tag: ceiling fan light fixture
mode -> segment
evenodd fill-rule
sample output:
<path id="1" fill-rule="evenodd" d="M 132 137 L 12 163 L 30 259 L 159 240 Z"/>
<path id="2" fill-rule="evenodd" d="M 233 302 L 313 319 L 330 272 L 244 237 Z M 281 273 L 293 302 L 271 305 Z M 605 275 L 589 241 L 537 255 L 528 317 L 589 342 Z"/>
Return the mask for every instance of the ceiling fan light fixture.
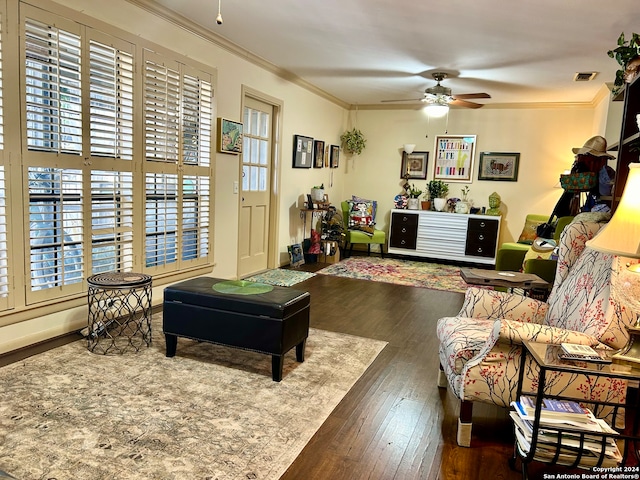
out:
<path id="1" fill-rule="evenodd" d="M 445 116 L 449 110 L 449 105 L 445 103 L 429 103 L 424 109 L 425 113 L 430 117 L 437 118 Z"/>

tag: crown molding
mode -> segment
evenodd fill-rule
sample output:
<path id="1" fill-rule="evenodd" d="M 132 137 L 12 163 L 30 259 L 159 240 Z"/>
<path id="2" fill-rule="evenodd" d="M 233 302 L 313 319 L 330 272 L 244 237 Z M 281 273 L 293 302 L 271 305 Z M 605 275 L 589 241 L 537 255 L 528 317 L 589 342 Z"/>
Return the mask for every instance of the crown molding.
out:
<path id="1" fill-rule="evenodd" d="M 279 77 L 305 89 L 345 109 L 350 109 L 350 104 L 326 92 L 291 72 L 276 65 L 228 40 L 170 9 L 156 3 L 151 0 L 126 0 L 127 2 L 163 19 L 170 23 L 219 47 Z"/>
<path id="2" fill-rule="evenodd" d="M 595 101 L 589 102 L 541 102 L 503 103 L 483 104 L 483 110 L 494 109 L 544 109 L 567 108 L 579 108 L 590 109 L 594 107 Z M 348 108 L 351 110 L 420 110 L 423 108 L 421 105 L 413 103 L 408 105 L 392 104 L 386 104 L 382 105 L 376 104 L 352 105 Z M 468 109 L 463 107 L 449 106 L 453 110 L 467 110 L 472 111 L 475 109 Z"/>

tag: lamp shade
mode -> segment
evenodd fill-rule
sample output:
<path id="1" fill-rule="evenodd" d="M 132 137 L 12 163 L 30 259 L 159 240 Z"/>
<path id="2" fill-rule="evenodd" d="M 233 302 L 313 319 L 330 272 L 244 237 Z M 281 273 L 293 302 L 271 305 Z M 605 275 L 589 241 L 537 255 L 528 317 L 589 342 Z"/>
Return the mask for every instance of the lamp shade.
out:
<path id="1" fill-rule="evenodd" d="M 414 150 L 416 146 L 416 144 L 404 144 L 403 148 L 404 150 L 407 154 L 411 154 Z"/>
<path id="2" fill-rule="evenodd" d="M 640 163 L 631 163 L 629 167 L 629 175 L 620 201 L 611 219 L 592 240 L 586 242 L 587 246 L 596 250 L 624 257 L 640 258 Z"/>

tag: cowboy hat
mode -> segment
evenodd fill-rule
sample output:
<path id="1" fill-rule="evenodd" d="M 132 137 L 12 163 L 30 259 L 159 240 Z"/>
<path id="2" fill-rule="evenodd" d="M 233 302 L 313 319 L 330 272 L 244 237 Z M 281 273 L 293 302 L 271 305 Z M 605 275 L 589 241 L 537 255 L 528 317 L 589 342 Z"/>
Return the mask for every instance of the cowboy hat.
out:
<path id="1" fill-rule="evenodd" d="M 589 139 L 585 142 L 584 146 L 580 148 L 573 148 L 572 150 L 574 154 L 589 154 L 598 157 L 602 157 L 615 158 L 614 156 L 607 153 L 607 142 L 605 138 L 601 136 L 594 136 Z"/>

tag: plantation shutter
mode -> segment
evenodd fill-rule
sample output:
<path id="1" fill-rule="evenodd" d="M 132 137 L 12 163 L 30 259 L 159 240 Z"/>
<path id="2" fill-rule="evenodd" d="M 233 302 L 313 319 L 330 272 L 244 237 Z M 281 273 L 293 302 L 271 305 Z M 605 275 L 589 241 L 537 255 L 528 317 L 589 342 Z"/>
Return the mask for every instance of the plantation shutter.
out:
<path id="1" fill-rule="evenodd" d="M 210 250 L 210 201 L 211 145 L 213 117 L 213 91 L 210 76 L 149 51 L 144 51 L 145 79 L 144 83 L 146 179 L 145 257 L 146 266 L 161 271 L 186 268 L 208 262 Z"/>
<path id="2" fill-rule="evenodd" d="M 31 150 L 81 155 L 82 151 L 82 120 L 81 59 L 80 36 L 30 18 L 25 21 L 25 47 L 26 63 L 25 80 L 26 86 L 27 146 Z"/>
<path id="3" fill-rule="evenodd" d="M 133 156 L 133 55 L 91 39 L 89 45 L 90 67 L 89 79 L 90 83 L 90 148 L 92 156 L 116 158 L 131 161 Z"/>
<path id="4" fill-rule="evenodd" d="M 3 96 L 2 45 L 2 18 L 0 15 L 0 310 L 5 310 L 9 308 L 9 280 L 8 247 L 7 210 L 7 204 L 6 173 L 4 165 L 4 133 Z"/>
<path id="5" fill-rule="evenodd" d="M 30 288 L 32 292 L 43 292 L 39 295 L 32 295 L 33 300 L 41 300 L 58 295 L 64 286 L 67 293 L 82 291 L 82 283 L 84 278 L 83 245 L 84 234 L 82 217 L 83 203 L 83 178 L 80 170 L 39 167 L 28 167 L 29 201 Z"/>

